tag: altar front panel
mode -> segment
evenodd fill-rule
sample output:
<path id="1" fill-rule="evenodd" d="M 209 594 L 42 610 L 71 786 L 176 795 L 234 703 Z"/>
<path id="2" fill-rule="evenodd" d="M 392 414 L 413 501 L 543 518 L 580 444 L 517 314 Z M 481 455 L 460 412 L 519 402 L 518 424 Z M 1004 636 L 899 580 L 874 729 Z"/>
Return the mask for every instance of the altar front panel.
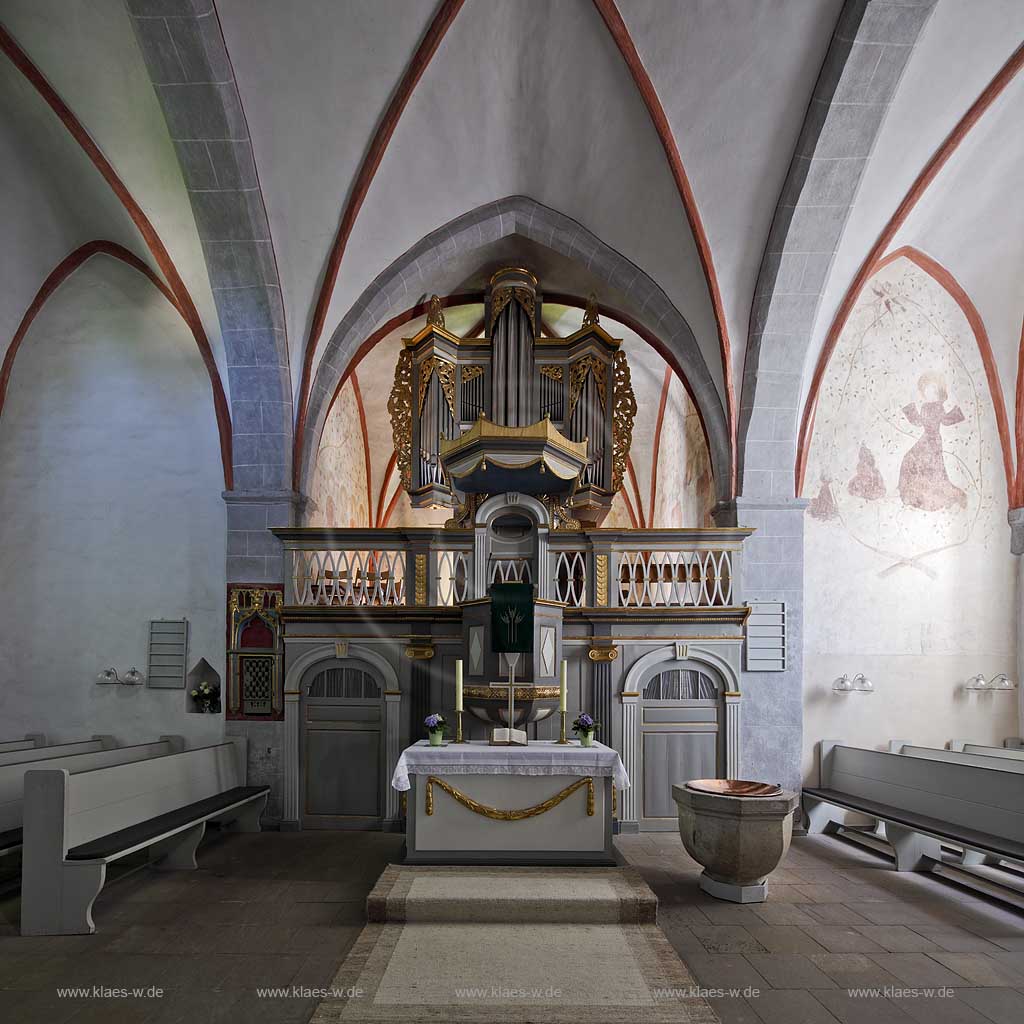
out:
<path id="1" fill-rule="evenodd" d="M 611 777 L 570 775 L 486 775 L 410 774 L 411 788 L 408 795 L 407 863 L 466 863 L 559 864 L 615 864 L 612 842 L 613 783 Z M 428 779 L 439 780 L 467 799 L 495 812 L 518 810 L 546 803 L 570 786 L 582 785 L 555 805 L 534 816 L 517 820 L 497 820 L 464 805 L 435 781 L 430 787 L 432 813 L 428 813 Z M 587 791 L 593 786 L 592 803 Z"/>

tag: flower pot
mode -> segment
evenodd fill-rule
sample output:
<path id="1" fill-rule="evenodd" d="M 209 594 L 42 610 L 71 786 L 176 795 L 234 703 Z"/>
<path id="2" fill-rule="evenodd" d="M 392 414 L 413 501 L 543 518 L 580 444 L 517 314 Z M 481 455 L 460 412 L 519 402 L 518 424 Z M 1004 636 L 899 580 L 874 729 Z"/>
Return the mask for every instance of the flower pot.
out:
<path id="1" fill-rule="evenodd" d="M 592 747 L 594 740 L 594 731 L 583 731 L 579 733 L 580 743 L 582 747 Z"/>
<path id="2" fill-rule="evenodd" d="M 435 730 L 428 732 L 430 746 L 439 747 L 443 745 L 443 736 L 444 734 L 442 730 Z"/>

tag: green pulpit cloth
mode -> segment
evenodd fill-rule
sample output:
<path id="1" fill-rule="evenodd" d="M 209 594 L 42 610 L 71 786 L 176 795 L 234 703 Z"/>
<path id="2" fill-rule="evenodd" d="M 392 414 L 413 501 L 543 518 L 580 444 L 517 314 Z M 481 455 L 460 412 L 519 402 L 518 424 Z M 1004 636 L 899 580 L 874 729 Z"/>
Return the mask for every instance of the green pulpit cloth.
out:
<path id="1" fill-rule="evenodd" d="M 534 619 L 533 586 L 527 583 L 501 583 L 492 585 L 489 591 L 491 602 L 492 628 L 492 650 L 497 653 L 533 653 Z"/>

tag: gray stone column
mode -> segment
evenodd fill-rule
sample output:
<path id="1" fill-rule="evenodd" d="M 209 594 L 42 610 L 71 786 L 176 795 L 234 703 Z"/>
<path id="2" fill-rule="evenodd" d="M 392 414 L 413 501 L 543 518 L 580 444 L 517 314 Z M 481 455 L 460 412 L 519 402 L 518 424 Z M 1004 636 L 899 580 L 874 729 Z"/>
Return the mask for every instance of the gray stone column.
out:
<path id="1" fill-rule="evenodd" d="M 803 697 L 803 589 L 804 510 L 809 502 L 803 499 L 770 502 L 740 498 L 715 510 L 716 524 L 751 527 L 758 531 L 744 544 L 741 589 L 744 602 L 779 601 L 786 603 L 786 669 L 780 672 L 741 672 L 741 686 L 743 710 L 739 726 L 739 760 L 745 778 L 780 783 L 785 789 L 801 789 Z"/>
<path id="2" fill-rule="evenodd" d="M 1008 521 L 1011 528 L 1011 552 L 1017 559 L 1016 628 L 1016 671 L 1018 716 L 1015 737 L 1024 737 L 1024 556 L 1024 518 L 1024 508 L 1008 509 Z"/>

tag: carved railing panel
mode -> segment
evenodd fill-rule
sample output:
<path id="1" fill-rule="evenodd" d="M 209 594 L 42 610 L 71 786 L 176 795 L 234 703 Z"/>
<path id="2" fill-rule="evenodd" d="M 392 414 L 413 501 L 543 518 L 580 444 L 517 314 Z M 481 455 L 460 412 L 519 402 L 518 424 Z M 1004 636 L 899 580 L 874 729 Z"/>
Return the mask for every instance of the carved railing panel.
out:
<path id="1" fill-rule="evenodd" d="M 727 550 L 672 550 L 628 551 L 620 553 L 618 570 L 619 606 L 626 607 L 731 606 L 733 597 L 731 552 Z"/>
<path id="2" fill-rule="evenodd" d="M 293 554 L 293 576 L 294 592 L 298 604 L 307 605 L 364 606 L 390 606 L 406 604 L 405 566 L 406 560 L 404 552 L 359 550 L 341 551 L 321 550 L 307 551 L 295 550 Z"/>

